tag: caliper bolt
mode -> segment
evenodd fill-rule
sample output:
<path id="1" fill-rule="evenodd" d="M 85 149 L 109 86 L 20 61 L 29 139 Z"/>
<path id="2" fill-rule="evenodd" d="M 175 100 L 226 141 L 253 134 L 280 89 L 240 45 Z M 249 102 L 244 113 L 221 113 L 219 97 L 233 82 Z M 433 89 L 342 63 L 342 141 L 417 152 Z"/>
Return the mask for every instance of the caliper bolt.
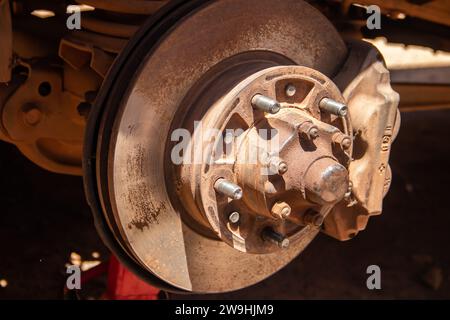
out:
<path id="1" fill-rule="evenodd" d="M 332 99 L 326 98 L 325 98 L 320 101 L 319 106 L 322 111 L 327 112 L 328 112 L 337 116 L 343 117 L 347 116 L 348 112 L 348 108 L 347 105 L 343 104 Z"/>
<path id="2" fill-rule="evenodd" d="M 317 212 L 313 211 L 308 211 L 310 212 L 305 213 L 304 220 L 306 224 L 316 226 L 314 227 L 319 227 L 323 224 L 324 220 L 324 216 Z"/>
<path id="3" fill-rule="evenodd" d="M 299 128 L 300 133 L 306 135 L 309 139 L 314 140 L 318 138 L 319 136 L 319 128 L 311 122 L 307 121 L 309 122 L 304 122 Z"/>
<path id="4" fill-rule="evenodd" d="M 228 216 L 229 222 L 233 224 L 237 224 L 239 222 L 240 218 L 240 213 L 235 211 L 236 212 L 233 212 Z"/>
<path id="5" fill-rule="evenodd" d="M 225 195 L 234 200 L 239 200 L 243 197 L 243 192 L 241 187 L 225 179 L 222 178 L 217 180 L 214 186 L 214 189 L 218 192 Z"/>
<path id="6" fill-rule="evenodd" d="M 269 165 L 270 171 L 271 173 L 275 173 L 281 175 L 285 174 L 288 170 L 288 166 L 287 163 L 278 157 L 272 157 L 270 160 Z"/>
<path id="7" fill-rule="evenodd" d="M 275 114 L 279 112 L 281 108 L 281 106 L 279 102 L 275 100 L 265 96 L 258 94 L 253 97 L 251 102 L 253 107 L 261 110 L 268 113 Z"/>
<path id="8" fill-rule="evenodd" d="M 276 202 L 273 206 L 271 210 L 271 213 L 275 218 L 280 219 L 286 219 L 291 213 L 291 207 L 285 202 Z"/>
<path id="9" fill-rule="evenodd" d="M 288 238 L 273 230 L 273 229 L 269 227 L 265 229 L 264 229 L 262 233 L 262 236 L 263 240 L 272 242 L 278 246 L 283 249 L 287 249 L 289 247 L 290 243 L 289 239 Z"/>

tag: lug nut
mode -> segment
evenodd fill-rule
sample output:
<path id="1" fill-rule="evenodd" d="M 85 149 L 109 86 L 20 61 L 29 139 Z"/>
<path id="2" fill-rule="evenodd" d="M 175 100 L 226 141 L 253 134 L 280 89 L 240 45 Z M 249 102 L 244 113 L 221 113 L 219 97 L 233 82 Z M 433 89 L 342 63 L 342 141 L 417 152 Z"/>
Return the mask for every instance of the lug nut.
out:
<path id="1" fill-rule="evenodd" d="M 309 139 L 314 140 L 318 138 L 319 136 L 319 128 L 311 122 L 304 122 L 299 128 L 300 133 L 301 133 L 307 136 Z"/>
<path id="2" fill-rule="evenodd" d="M 285 174 L 288 170 L 288 166 L 286 162 L 281 159 L 277 157 L 272 157 L 274 158 L 271 158 L 269 163 L 270 173 L 275 173 L 281 175 Z"/>
<path id="3" fill-rule="evenodd" d="M 292 97 L 295 96 L 295 95 L 297 91 L 296 87 L 292 84 L 288 84 L 286 87 L 286 94 L 288 97 Z"/>
<path id="4" fill-rule="evenodd" d="M 291 207 L 285 202 L 278 202 L 274 204 L 271 210 L 271 213 L 275 218 L 280 219 L 286 219 L 291 213 Z"/>
<path id="5" fill-rule="evenodd" d="M 323 224 L 324 220 L 324 217 L 320 213 L 311 211 L 313 212 L 307 212 L 304 217 L 304 220 L 306 224 L 316 226 L 314 227 L 319 227 Z"/>
<path id="6" fill-rule="evenodd" d="M 290 243 L 289 239 L 288 238 L 273 230 L 273 229 L 269 227 L 265 229 L 264 229 L 262 233 L 262 236 L 263 240 L 272 242 L 278 246 L 283 249 L 287 249 L 289 247 Z"/>
<path id="7" fill-rule="evenodd" d="M 321 100 L 319 105 L 321 110 L 325 112 L 328 112 L 337 116 L 343 117 L 347 116 L 348 112 L 348 108 L 346 105 L 329 98 L 325 98 Z"/>
<path id="8" fill-rule="evenodd" d="M 234 200 L 239 200 L 243 197 L 243 192 L 241 187 L 225 179 L 221 178 L 222 179 L 217 180 L 214 186 L 214 189 L 218 192 L 225 195 Z"/>
<path id="9" fill-rule="evenodd" d="M 279 102 L 268 97 L 258 94 L 252 98 L 252 106 L 261 110 L 268 113 L 275 114 L 279 112 L 281 108 L 281 106 Z"/>
<path id="10" fill-rule="evenodd" d="M 232 212 L 228 217 L 230 223 L 235 224 L 237 224 L 239 222 L 240 218 L 240 213 L 238 212 Z"/>

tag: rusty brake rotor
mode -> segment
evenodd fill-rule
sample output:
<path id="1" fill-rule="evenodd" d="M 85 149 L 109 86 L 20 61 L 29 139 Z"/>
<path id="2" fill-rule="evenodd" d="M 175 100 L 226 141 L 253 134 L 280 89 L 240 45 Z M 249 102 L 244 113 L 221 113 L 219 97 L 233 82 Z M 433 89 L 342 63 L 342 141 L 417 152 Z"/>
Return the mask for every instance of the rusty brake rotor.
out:
<path id="1" fill-rule="evenodd" d="M 354 150 L 353 126 L 344 97 L 332 80 L 347 57 L 346 46 L 330 23 L 315 9 L 303 1 L 249 0 L 173 2 L 152 18 L 119 58 L 102 90 L 89 124 L 84 163 L 86 187 L 90 203 L 94 210 L 97 226 L 110 248 L 129 266 L 151 283 L 169 290 L 183 290 L 193 292 L 224 292 L 239 289 L 259 282 L 282 268 L 301 252 L 318 233 L 332 210 L 352 193 L 349 172 Z"/>

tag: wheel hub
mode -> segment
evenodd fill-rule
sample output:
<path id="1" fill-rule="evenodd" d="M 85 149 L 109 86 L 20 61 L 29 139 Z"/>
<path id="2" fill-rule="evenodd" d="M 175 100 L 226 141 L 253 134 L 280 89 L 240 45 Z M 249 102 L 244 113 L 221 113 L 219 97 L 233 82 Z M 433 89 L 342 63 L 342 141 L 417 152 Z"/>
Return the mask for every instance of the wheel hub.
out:
<path id="1" fill-rule="evenodd" d="M 186 147 L 180 156 L 180 148 L 175 146 L 171 155 L 173 163 L 182 163 L 177 180 L 179 182 L 178 193 L 182 201 L 190 210 L 189 214 L 203 226 L 209 226 L 216 236 L 237 250 L 250 253 L 268 253 L 287 248 L 290 243 L 302 240 L 302 231 L 307 225 L 317 229 L 332 207 L 343 199 L 349 188 L 349 180 L 347 168 L 351 158 L 352 140 L 348 134 L 351 124 L 347 117 L 321 106 L 322 101 L 328 99 L 345 110 L 344 99 L 332 81 L 324 75 L 310 68 L 295 66 L 269 68 L 255 73 L 239 83 L 211 104 L 204 116 L 194 125 L 185 124 L 185 128 L 194 127 L 190 142 L 181 141 Z M 239 216 L 238 221 L 229 218 Z"/>

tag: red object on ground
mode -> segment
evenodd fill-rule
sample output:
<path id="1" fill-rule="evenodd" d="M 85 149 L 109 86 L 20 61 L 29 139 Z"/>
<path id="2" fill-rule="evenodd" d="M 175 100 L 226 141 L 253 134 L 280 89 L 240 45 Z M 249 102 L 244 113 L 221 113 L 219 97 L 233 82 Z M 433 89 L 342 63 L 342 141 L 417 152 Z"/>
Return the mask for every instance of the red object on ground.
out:
<path id="1" fill-rule="evenodd" d="M 148 284 L 136 276 L 122 265 L 114 255 L 111 255 L 109 260 L 100 264 L 92 269 L 82 272 L 81 277 L 81 285 L 83 286 L 88 283 L 93 279 L 98 278 L 107 272 L 107 288 L 103 298 L 111 300 L 158 300 L 159 298 L 160 290 Z M 64 294 L 67 295 L 71 291 L 64 287 Z"/>
<path id="2" fill-rule="evenodd" d="M 106 295 L 106 299 L 117 300 L 157 300 L 160 290 L 151 286 L 136 276 L 122 265 L 114 255 L 111 255 L 108 265 L 108 279 Z"/>

